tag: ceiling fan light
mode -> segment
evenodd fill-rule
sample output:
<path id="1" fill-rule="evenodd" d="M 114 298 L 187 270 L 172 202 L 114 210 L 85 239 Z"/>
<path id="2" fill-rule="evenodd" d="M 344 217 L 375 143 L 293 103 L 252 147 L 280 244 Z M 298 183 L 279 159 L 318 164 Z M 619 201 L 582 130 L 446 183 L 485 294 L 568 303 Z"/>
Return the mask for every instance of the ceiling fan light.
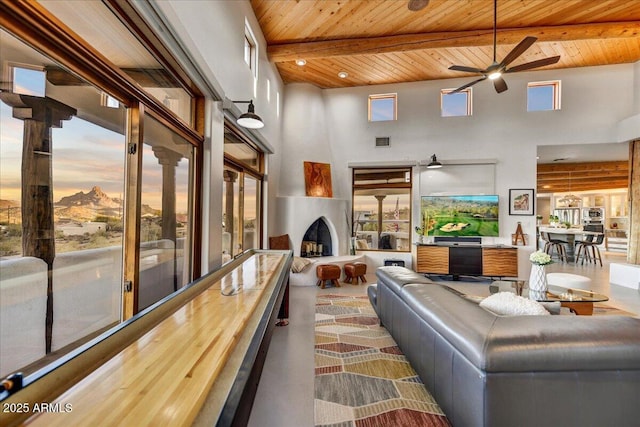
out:
<path id="1" fill-rule="evenodd" d="M 501 77 L 502 73 L 500 71 L 496 71 L 489 74 L 488 73 L 488 77 L 490 80 L 494 80 L 500 77 Z"/>

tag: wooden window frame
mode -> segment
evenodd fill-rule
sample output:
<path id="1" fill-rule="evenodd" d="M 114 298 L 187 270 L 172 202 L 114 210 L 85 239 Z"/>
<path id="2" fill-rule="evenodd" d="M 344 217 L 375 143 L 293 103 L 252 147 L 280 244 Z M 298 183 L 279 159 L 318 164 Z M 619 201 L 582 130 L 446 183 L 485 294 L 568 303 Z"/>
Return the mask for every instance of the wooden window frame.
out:
<path id="1" fill-rule="evenodd" d="M 407 189 L 409 193 L 409 216 L 410 220 L 409 225 L 409 240 L 411 239 L 412 233 L 411 219 L 413 214 L 413 170 L 411 166 L 380 166 L 370 167 L 363 166 L 352 168 L 352 179 L 351 218 L 352 229 L 350 233 L 355 234 L 355 229 L 354 222 L 356 219 L 354 213 L 356 190 L 400 189 Z M 386 183 L 356 184 L 356 172 L 362 170 L 377 170 L 375 169 L 395 170 L 410 174 L 408 182 Z M 358 249 L 364 251 L 374 251 L 398 253 L 404 253 L 411 252 L 411 249 L 405 250 L 395 250 L 391 251 L 382 249 L 372 248 L 367 249 Z"/>
<path id="2" fill-rule="evenodd" d="M 544 111 L 556 111 L 561 109 L 561 80 L 552 80 L 554 81 L 549 81 L 529 82 L 527 85 L 527 112 Z M 529 110 L 528 106 L 529 88 L 548 87 L 548 86 L 553 88 L 552 95 L 552 109 L 548 110 Z"/>
<path id="3" fill-rule="evenodd" d="M 397 97 L 397 93 L 388 93 L 386 94 L 375 94 L 369 95 L 368 100 L 368 122 L 391 121 L 397 121 L 397 106 L 398 102 Z M 382 100 L 385 99 L 393 99 L 393 118 L 389 120 L 372 120 L 372 102 L 375 102 L 377 100 Z"/>
<path id="4" fill-rule="evenodd" d="M 125 240 L 124 255 L 124 282 L 131 282 L 135 293 L 139 280 L 138 269 L 140 232 L 137 218 L 140 214 L 140 177 L 139 155 L 143 139 L 143 116 L 149 115 L 194 145 L 192 193 L 191 269 L 193 281 L 201 276 L 201 250 L 202 216 L 201 209 L 203 172 L 204 98 L 160 41 L 126 0 L 106 0 L 105 3 L 174 76 L 192 96 L 192 125 L 186 123 L 160 102 L 141 88 L 138 83 L 113 64 L 98 51 L 76 35 L 62 22 L 38 3 L 26 0 L 16 0 L 9 2 L 0 2 L 0 26 L 6 31 L 75 73 L 81 78 L 116 98 L 128 108 L 127 142 L 128 146 L 125 195 L 126 205 L 131 207 L 125 215 L 125 231 L 129 233 Z M 125 320 L 135 314 L 134 297 L 128 299 L 125 292 L 123 312 Z"/>
<path id="5" fill-rule="evenodd" d="M 447 95 L 448 95 L 456 89 L 441 89 L 440 103 L 441 117 L 466 117 L 472 116 L 472 88 L 469 87 L 460 91 L 459 93 L 463 93 L 467 95 L 466 104 L 466 114 L 462 115 L 443 115 L 444 107 L 444 101 Z"/>

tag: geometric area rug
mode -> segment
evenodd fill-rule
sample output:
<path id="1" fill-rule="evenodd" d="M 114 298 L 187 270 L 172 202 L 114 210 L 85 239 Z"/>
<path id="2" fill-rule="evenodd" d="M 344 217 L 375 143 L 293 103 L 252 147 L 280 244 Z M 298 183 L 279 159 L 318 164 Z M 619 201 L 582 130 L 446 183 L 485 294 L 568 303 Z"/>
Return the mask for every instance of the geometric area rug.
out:
<path id="1" fill-rule="evenodd" d="M 379 326 L 379 320 L 366 296 L 324 294 L 318 296 L 316 302 L 315 347 L 315 426 L 331 427 L 416 426 L 450 426 L 450 423 L 384 327 Z"/>

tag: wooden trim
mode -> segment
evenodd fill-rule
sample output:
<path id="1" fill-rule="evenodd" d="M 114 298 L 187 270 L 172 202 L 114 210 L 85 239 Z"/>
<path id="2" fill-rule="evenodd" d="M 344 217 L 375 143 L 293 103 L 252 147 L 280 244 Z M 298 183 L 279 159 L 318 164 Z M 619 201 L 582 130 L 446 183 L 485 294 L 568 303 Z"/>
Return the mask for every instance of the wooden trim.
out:
<path id="1" fill-rule="evenodd" d="M 355 38 L 324 41 L 289 43 L 270 45 L 267 49 L 269 59 L 275 63 L 293 61 L 300 58 L 311 59 L 356 55 L 370 55 L 431 49 L 489 46 L 493 44 L 493 29 L 466 31 L 427 33 L 363 38 Z M 540 42 L 617 38 L 637 38 L 640 34 L 640 22 L 636 21 L 603 23 L 519 28 L 497 29 L 497 45 L 516 44 L 527 36 L 536 36 Z"/>
<path id="2" fill-rule="evenodd" d="M 627 262 L 634 264 L 640 264 L 640 140 L 636 140 L 629 143 L 629 166 L 630 170 L 629 177 L 629 187 L 628 187 L 630 230 L 628 240 L 628 247 Z"/>
<path id="3" fill-rule="evenodd" d="M 112 12 L 118 16 L 123 24 L 134 34 L 135 34 L 142 40 L 142 44 L 153 53 L 154 58 L 170 73 L 193 98 L 202 97 L 202 93 L 182 68 L 178 62 L 143 19 L 135 8 L 131 4 L 131 0 L 104 0 L 105 5 L 112 10 Z"/>
<path id="4" fill-rule="evenodd" d="M 193 174 L 193 190 L 192 215 L 191 246 L 191 267 L 192 265 L 191 279 L 194 280 L 201 277 L 202 273 L 202 255 L 203 213 L 203 207 L 202 203 L 203 197 L 203 180 L 204 150 L 200 147 L 194 148 L 194 161 L 192 166 Z"/>
<path id="5" fill-rule="evenodd" d="M 80 38 L 64 24 L 37 2 L 25 0 L 16 0 L 9 2 L 0 2 L 0 26 L 74 72 L 82 78 L 112 95 L 129 107 L 139 101 L 143 103 L 169 126 L 180 134 L 188 135 L 188 140 L 202 142 L 203 136 L 143 89 L 134 80 L 86 42 Z"/>
<path id="6" fill-rule="evenodd" d="M 122 319 L 127 320 L 137 313 L 139 294 L 139 277 L 141 222 L 142 155 L 143 141 L 143 125 L 144 107 L 141 103 L 138 108 L 130 107 L 127 111 L 128 115 L 127 122 L 127 149 L 125 170 L 126 182 L 124 198 L 124 232 L 125 240 L 124 244 L 123 267 L 123 296 Z"/>

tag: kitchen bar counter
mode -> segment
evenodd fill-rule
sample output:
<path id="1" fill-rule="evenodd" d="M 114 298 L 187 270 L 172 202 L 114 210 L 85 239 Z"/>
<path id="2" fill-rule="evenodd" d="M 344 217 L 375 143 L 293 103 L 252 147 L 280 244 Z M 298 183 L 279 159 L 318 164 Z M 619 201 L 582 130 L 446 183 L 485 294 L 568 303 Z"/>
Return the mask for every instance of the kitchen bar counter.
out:
<path id="1" fill-rule="evenodd" d="M 596 236 L 602 234 L 597 232 L 585 231 L 580 228 L 573 228 L 549 227 L 539 226 L 539 232 L 546 232 L 550 234 L 550 238 L 567 242 L 566 253 L 568 262 L 575 262 L 575 244 L 576 236 L 582 236 L 591 235 Z"/>

